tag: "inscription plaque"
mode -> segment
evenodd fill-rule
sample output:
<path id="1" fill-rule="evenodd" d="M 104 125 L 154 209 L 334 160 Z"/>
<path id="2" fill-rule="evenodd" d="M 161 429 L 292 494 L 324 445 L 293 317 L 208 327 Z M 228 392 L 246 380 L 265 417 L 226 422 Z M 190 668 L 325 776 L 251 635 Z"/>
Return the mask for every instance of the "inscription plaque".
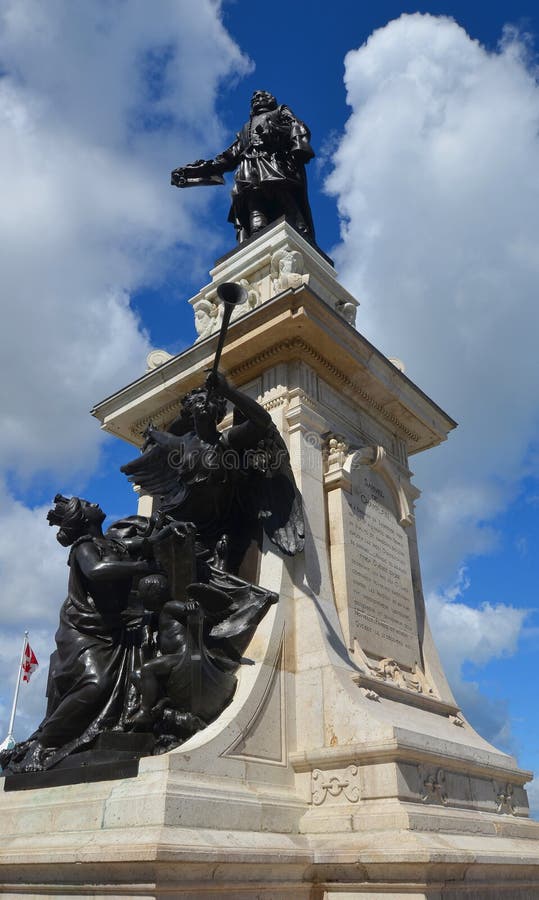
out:
<path id="1" fill-rule="evenodd" d="M 367 464 L 354 465 L 353 457 L 349 468 L 351 492 L 336 485 L 328 494 L 331 558 L 338 609 L 350 649 L 354 649 L 354 640 L 369 657 L 390 658 L 410 668 L 420 660 L 417 626 L 408 541 L 405 529 L 399 524 L 396 506 L 388 483 Z"/>

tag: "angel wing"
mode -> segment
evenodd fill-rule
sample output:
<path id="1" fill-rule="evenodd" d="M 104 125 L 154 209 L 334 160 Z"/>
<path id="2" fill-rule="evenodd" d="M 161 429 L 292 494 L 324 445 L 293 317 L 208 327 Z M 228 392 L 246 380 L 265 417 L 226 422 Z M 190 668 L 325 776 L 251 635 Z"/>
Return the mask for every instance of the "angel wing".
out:
<path id="1" fill-rule="evenodd" d="M 291 466 L 289 454 L 283 439 L 276 427 L 273 425 L 268 428 L 267 434 L 253 453 L 247 456 L 249 475 L 242 486 L 240 500 L 241 504 L 262 523 L 263 529 L 269 538 L 284 554 L 292 556 L 303 550 L 305 533 L 302 502 L 301 495 L 297 487 Z"/>
<path id="2" fill-rule="evenodd" d="M 178 506 L 187 492 L 185 487 L 179 479 L 177 470 L 170 463 L 171 454 L 169 448 L 162 446 L 158 443 L 151 443 L 140 456 L 121 467 L 121 471 L 127 476 L 129 481 L 141 487 L 143 492 L 152 496 L 162 498 L 163 504 L 166 505 L 173 502 Z M 151 439 L 156 440 L 155 431 Z"/>
<path id="3" fill-rule="evenodd" d="M 287 448 L 276 427 L 271 423 L 264 431 L 256 447 L 242 451 L 242 472 L 238 474 L 235 491 L 237 500 L 235 512 L 230 513 L 233 530 L 232 536 L 241 547 L 249 529 L 248 523 L 260 521 L 265 532 L 273 543 L 286 555 L 294 555 L 302 550 L 304 545 L 304 525 L 301 496 L 296 485 Z M 173 464 L 174 452 L 180 454 L 181 436 L 152 430 L 149 444 L 140 457 L 124 465 L 121 469 L 130 481 L 140 486 L 144 492 L 161 499 L 161 510 L 178 509 L 191 490 L 181 476 L 181 467 Z M 236 407 L 232 431 L 236 433 L 241 429 L 233 427 L 249 421 Z"/>

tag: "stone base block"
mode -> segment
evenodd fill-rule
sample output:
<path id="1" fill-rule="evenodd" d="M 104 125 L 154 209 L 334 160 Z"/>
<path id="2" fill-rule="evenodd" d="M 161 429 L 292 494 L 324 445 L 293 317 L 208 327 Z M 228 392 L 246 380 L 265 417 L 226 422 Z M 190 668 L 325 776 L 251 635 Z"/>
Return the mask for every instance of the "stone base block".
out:
<path id="1" fill-rule="evenodd" d="M 181 898 L 185 900 L 208 897 L 248 900 L 388 900 L 419 898 L 427 900 L 528 900 L 539 897 L 539 823 L 524 818 L 387 801 L 356 814 L 356 827 L 342 826 L 337 817 L 318 814 L 319 831 L 299 832 L 305 806 L 294 791 L 259 785 L 208 781 L 189 792 L 185 783 L 179 793 L 173 772 L 162 767 L 161 771 L 123 781 L 82 784 L 2 794 L 2 848 L 0 868 L 0 893 L 7 898 Z M 227 815 L 210 817 L 204 803 L 206 826 L 193 824 L 202 793 L 215 798 L 216 811 L 228 793 Z"/>

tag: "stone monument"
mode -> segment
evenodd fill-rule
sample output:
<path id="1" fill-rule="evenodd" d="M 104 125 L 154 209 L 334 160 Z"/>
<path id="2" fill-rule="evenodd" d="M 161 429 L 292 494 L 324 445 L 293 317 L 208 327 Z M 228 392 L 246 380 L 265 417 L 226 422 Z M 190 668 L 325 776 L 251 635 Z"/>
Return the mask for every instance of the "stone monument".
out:
<path id="1" fill-rule="evenodd" d="M 532 777 L 476 733 L 456 704 L 441 667 L 425 614 L 414 515 L 420 491 L 411 483 L 410 458 L 443 442 L 456 423 L 354 327 L 358 301 L 339 284 L 332 263 L 279 206 L 266 225 L 241 238 L 239 247 L 215 263 L 209 283 L 191 300 L 199 339 L 178 356 L 154 352 L 142 377 L 97 404 L 92 412 L 107 432 L 145 451 L 124 467 L 139 495 L 139 514 L 102 539 L 125 544 L 123 561 L 143 579 L 165 578 L 166 587 L 143 588 L 125 609 L 163 642 L 139 664 L 138 699 L 127 722 L 121 719 L 59 763 L 47 754 L 33 766 L 31 747 L 16 755 L 0 796 L 2 892 L 9 897 L 207 897 L 279 900 L 361 900 L 408 898 L 427 900 L 528 900 L 539 895 L 539 824 L 530 820 L 524 784 Z M 140 683 L 167 668 L 166 622 L 143 619 L 152 610 L 152 591 L 161 596 L 160 607 L 183 602 L 173 640 L 199 635 L 191 649 L 223 668 L 223 641 L 253 615 L 237 654 L 219 705 L 195 722 L 196 702 L 209 683 L 194 651 L 178 671 L 188 678 L 176 695 L 168 682 L 160 700 Z M 251 484 L 240 516 L 221 455 L 213 494 L 186 434 L 208 443 L 210 459 L 235 444 L 246 421 L 252 437 L 242 447 L 239 481 Z M 187 463 L 192 460 L 203 489 L 186 500 Z M 208 420 L 208 392 L 214 404 L 227 395 L 234 409 Z M 177 726 L 169 746 L 159 715 L 163 706 Z M 204 513 L 213 497 L 220 511 L 216 530 Z M 127 524 L 141 537 L 143 542 L 125 545 Z M 204 372 L 213 366 L 213 376 L 200 395 Z M 241 586 L 243 601 L 235 604 L 231 588 Z M 168 476 L 176 465 L 183 474 L 172 485 Z M 220 609 L 217 624 L 200 625 Z M 197 428 L 185 429 L 186 409 Z M 236 299 L 233 310 L 226 308 L 231 289 Z M 64 516 L 63 499 L 53 521 Z"/>

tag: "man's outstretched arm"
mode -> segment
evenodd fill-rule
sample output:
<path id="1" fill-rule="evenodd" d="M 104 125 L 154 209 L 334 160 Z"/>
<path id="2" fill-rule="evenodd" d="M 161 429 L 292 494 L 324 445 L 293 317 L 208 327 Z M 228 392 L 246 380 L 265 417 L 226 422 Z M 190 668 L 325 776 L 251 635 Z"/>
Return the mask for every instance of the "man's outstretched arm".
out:
<path id="1" fill-rule="evenodd" d="M 231 146 L 213 159 L 207 160 L 197 160 L 173 170 L 171 174 L 171 183 L 176 186 L 180 187 L 185 186 L 189 182 L 189 177 L 194 178 L 215 175 L 220 175 L 228 171 L 233 171 L 239 163 L 241 155 L 241 147 L 238 139 Z"/>

